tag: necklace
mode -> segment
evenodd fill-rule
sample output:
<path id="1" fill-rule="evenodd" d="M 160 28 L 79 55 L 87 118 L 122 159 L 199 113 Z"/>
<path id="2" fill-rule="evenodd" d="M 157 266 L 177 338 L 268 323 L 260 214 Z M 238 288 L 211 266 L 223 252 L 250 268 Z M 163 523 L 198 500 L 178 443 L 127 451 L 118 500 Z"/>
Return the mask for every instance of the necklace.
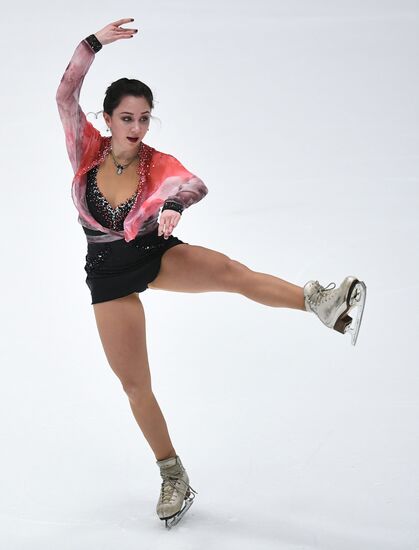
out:
<path id="1" fill-rule="evenodd" d="M 127 164 L 123 165 L 120 163 L 119 163 L 114 154 L 112 148 L 111 151 L 111 155 L 114 163 L 117 169 L 116 172 L 117 175 L 121 175 L 124 169 L 128 167 L 132 162 L 138 158 L 138 154 L 130 161 Z"/>

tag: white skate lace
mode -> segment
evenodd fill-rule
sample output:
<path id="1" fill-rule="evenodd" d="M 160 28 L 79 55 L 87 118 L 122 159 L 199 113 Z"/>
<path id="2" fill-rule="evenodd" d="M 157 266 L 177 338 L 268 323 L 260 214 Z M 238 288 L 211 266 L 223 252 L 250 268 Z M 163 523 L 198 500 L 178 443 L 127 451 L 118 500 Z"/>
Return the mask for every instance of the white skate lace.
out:
<path id="1" fill-rule="evenodd" d="M 185 495 L 188 491 L 188 488 L 194 495 L 198 494 L 192 487 L 183 480 L 179 478 L 167 476 L 167 477 L 163 475 L 163 480 L 161 486 L 160 502 L 165 503 L 170 503 L 175 496 L 175 491 L 179 491 L 180 487 L 177 485 L 180 481 L 185 485 Z"/>
<path id="2" fill-rule="evenodd" d="M 328 292 L 336 287 L 336 284 L 333 282 L 329 283 L 326 287 L 321 286 L 319 282 L 320 281 L 315 281 L 315 284 L 316 288 L 312 295 L 309 298 L 309 302 L 313 305 L 318 306 L 321 300 L 323 300 L 326 294 L 326 292 Z M 327 288 L 331 285 L 335 285 L 330 288 Z"/>

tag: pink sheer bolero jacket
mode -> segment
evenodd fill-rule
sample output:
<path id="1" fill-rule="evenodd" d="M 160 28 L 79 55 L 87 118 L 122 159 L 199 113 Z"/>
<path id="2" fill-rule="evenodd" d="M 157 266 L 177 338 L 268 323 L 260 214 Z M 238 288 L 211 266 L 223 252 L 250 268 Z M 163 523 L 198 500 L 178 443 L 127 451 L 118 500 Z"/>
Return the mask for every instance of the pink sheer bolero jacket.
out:
<path id="1" fill-rule="evenodd" d="M 101 163 L 110 150 L 112 137 L 103 136 L 87 119 L 79 104 L 80 91 L 85 76 L 95 56 L 95 52 L 84 38 L 77 46 L 60 82 L 56 95 L 57 106 L 64 130 L 67 151 L 74 173 L 71 190 L 72 199 L 79 213 L 78 222 L 87 229 L 104 233 L 96 235 L 86 235 L 87 242 L 108 242 L 123 238 L 127 242 L 156 228 L 160 209 L 166 200 L 174 201 L 185 209 L 201 200 L 209 192 L 203 181 L 186 169 L 174 156 L 158 151 L 142 142 L 139 151 L 139 175 L 142 191 L 125 219 L 123 231 L 116 231 L 103 226 L 94 219 L 88 209 L 85 196 L 87 180 L 87 172 L 96 165 Z"/>

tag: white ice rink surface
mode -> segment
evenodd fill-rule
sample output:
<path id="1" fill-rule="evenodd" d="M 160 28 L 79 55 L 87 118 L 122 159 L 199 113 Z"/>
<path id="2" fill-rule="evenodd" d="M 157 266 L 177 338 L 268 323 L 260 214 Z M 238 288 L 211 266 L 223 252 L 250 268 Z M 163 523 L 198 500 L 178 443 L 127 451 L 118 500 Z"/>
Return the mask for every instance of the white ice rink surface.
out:
<path id="1" fill-rule="evenodd" d="M 0 547 L 5 550 L 283 550 L 417 550 L 419 546 L 419 350 L 419 214 L 419 2 L 406 0 L 168 1 L 108 3 L 75 1 L 68 3 L 10 3 L 2 10 L 2 130 L 3 202 L 0 424 Z M 145 143 L 174 155 L 208 185 L 209 195 L 184 213 L 174 234 L 186 242 L 221 251 L 256 271 L 277 276 L 302 286 L 311 279 L 339 284 L 346 275 L 356 275 L 367 284 L 368 296 L 357 345 L 302 311 L 264 306 L 235 293 L 191 294 L 149 290 L 140 295 L 146 312 L 148 351 L 154 391 L 166 419 L 171 437 L 198 495 L 183 522 L 168 532 L 155 513 L 161 480 L 154 456 L 135 421 L 119 381 L 107 363 L 97 331 L 84 272 L 86 241 L 70 196 L 72 174 L 55 100 L 56 89 L 78 41 L 114 20 L 133 16 L 140 31 L 134 38 L 105 46 L 97 55 L 83 84 L 81 104 L 85 112 L 101 110 L 106 86 L 122 76 L 143 80 L 154 90 L 156 117 Z M 94 124 L 105 134 L 101 117 Z"/>

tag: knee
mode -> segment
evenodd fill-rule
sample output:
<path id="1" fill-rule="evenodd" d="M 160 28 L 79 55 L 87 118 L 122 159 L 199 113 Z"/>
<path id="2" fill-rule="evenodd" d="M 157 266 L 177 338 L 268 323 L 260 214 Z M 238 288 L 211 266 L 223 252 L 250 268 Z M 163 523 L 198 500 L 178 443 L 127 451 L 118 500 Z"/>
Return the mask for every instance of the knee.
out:
<path id="1" fill-rule="evenodd" d="M 243 285 L 243 281 L 245 276 L 250 270 L 243 264 L 235 260 L 228 258 L 225 268 L 224 273 L 225 271 L 227 290 L 231 292 L 241 292 Z"/>
<path id="2" fill-rule="evenodd" d="M 128 398 L 131 403 L 135 403 L 137 406 L 148 403 L 153 394 L 151 385 L 147 384 L 134 382 L 130 381 L 126 381 L 122 383 L 123 389 Z"/>

